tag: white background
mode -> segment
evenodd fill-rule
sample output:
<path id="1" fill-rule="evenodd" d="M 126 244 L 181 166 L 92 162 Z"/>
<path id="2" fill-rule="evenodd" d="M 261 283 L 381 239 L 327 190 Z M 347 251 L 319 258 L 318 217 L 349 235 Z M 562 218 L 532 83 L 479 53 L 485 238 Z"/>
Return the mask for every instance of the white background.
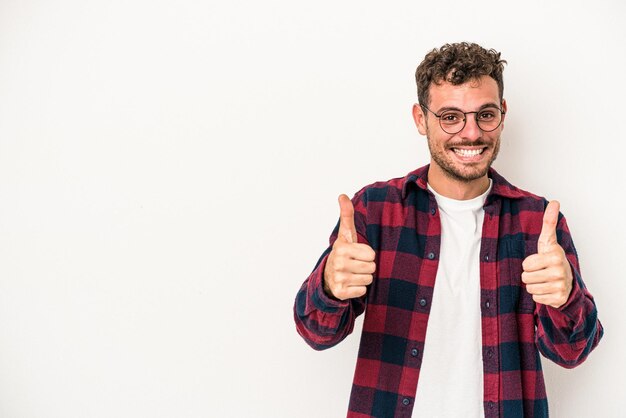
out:
<path id="1" fill-rule="evenodd" d="M 444 43 L 467 40 L 500 50 L 508 63 L 505 72 L 505 94 L 509 107 L 497 169 L 518 186 L 561 202 L 579 252 L 584 279 L 595 297 L 606 333 L 598 349 L 577 369 L 567 371 L 544 361 L 552 417 L 621 417 L 626 410 L 624 296 L 626 119 L 624 69 L 626 62 L 626 5 L 620 1 L 433 2 L 407 1 L 296 1 L 0 0 L 0 418 L 55 417 L 345 417 L 361 326 L 339 346 L 324 352 L 313 352 L 296 334 L 292 314 L 293 297 L 324 249 L 338 216 L 337 194 L 352 194 L 365 184 L 400 176 L 428 162 L 427 142 L 415 130 L 410 111 L 416 97 L 413 72 L 427 51 Z"/>

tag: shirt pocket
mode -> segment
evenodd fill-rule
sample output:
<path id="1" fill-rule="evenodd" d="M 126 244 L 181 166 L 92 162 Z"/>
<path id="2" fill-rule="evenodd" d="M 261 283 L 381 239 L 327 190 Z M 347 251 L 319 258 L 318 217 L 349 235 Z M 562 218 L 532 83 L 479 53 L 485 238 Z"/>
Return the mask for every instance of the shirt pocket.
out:
<path id="1" fill-rule="evenodd" d="M 502 248 L 503 252 L 503 257 L 501 258 L 500 283 L 503 287 L 504 305 L 505 310 L 509 312 L 526 313 L 534 313 L 535 303 L 530 294 L 526 290 L 526 285 L 522 282 L 521 277 L 523 271 L 522 264 L 525 258 L 532 254 L 536 253 L 537 245 L 536 241 L 517 239 L 506 239 Z"/>

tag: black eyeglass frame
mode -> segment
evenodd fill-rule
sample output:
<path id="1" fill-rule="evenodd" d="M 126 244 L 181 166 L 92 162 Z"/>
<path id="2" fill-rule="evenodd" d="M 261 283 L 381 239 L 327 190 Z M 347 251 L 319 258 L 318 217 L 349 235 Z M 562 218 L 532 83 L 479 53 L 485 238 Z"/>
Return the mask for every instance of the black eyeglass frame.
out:
<path id="1" fill-rule="evenodd" d="M 500 120 L 497 126 L 492 129 L 488 130 L 483 129 L 480 125 L 480 121 L 478 119 L 478 114 L 485 109 L 481 109 L 477 111 L 464 112 L 456 110 L 464 115 L 463 124 L 459 130 L 454 132 L 449 132 L 445 129 L 441 123 L 441 118 L 444 112 L 441 112 L 441 114 L 438 114 L 431 110 L 426 106 L 420 103 L 418 104 L 433 114 L 438 119 L 441 129 L 445 132 L 452 135 L 461 132 L 465 128 L 467 120 L 467 115 L 472 113 L 476 114 L 474 118 L 478 127 L 484 132 L 492 132 L 496 130 L 501 125 L 503 118 L 506 113 L 502 108 L 497 107 L 493 106 L 488 106 L 500 110 L 501 114 Z"/>

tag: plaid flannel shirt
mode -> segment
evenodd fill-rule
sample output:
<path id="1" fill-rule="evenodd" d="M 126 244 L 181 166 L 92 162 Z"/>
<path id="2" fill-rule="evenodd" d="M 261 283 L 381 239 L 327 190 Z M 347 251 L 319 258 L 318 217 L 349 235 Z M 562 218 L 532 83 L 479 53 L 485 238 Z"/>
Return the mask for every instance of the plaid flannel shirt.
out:
<path id="1" fill-rule="evenodd" d="M 355 223 L 359 242 L 368 244 L 375 250 L 377 270 L 365 297 L 341 301 L 328 297 L 323 290 L 323 273 L 327 257 L 337 236 L 338 224 L 330 238 L 330 245 L 300 289 L 295 300 L 294 313 L 297 331 L 316 351 L 334 346 L 352 332 L 355 318 L 366 311 L 349 405 L 348 417 L 411 417 L 418 383 L 427 325 L 438 265 L 441 236 L 441 225 L 435 197 L 427 188 L 428 165 L 399 178 L 366 186 L 354 195 Z M 481 312 L 484 384 L 484 408 L 486 418 L 548 417 L 548 407 L 539 353 L 563 367 L 572 368 L 583 362 L 602 337 L 603 329 L 598 319 L 595 304 L 581 277 L 578 259 L 565 218 L 559 213 L 557 237 L 571 266 L 574 278 L 572 291 L 567 302 L 558 309 L 535 303 L 521 281 L 522 261 L 528 256 L 537 252 L 537 242 L 547 201 L 510 184 L 494 170 L 489 170 L 493 185 L 484 205 L 485 214 L 480 252 Z"/>

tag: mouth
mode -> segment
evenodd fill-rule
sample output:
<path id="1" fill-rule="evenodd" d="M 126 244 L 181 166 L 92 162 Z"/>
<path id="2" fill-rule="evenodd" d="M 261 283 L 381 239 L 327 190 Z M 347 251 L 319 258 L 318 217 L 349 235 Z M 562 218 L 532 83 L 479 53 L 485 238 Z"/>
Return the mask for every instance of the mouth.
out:
<path id="1" fill-rule="evenodd" d="M 486 148 L 485 146 L 485 148 L 473 149 L 452 148 L 453 151 L 458 155 L 465 157 L 470 157 L 482 154 Z"/>
<path id="2" fill-rule="evenodd" d="M 479 147 L 454 147 L 450 148 L 457 157 L 461 160 L 465 162 L 473 162 L 480 161 L 483 155 L 488 147 L 484 146 Z"/>

